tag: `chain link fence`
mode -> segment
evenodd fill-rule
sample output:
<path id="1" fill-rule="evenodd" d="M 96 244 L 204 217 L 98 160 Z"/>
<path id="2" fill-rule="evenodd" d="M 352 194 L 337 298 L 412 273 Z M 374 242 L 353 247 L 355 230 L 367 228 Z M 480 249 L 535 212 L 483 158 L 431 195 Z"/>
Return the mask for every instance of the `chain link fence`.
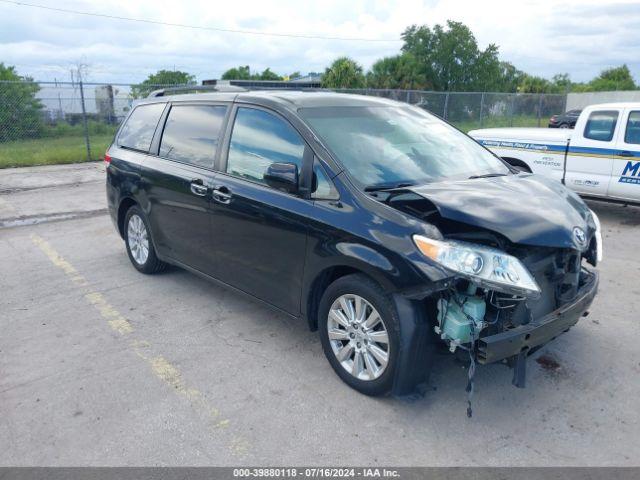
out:
<path id="1" fill-rule="evenodd" d="M 20 166 L 70 163 L 102 159 L 120 123 L 131 108 L 135 99 L 145 95 L 152 89 L 171 87 L 166 85 L 144 86 L 129 84 L 0 81 L 0 168 Z M 384 97 L 419 106 L 445 119 L 466 132 L 475 128 L 509 126 L 545 127 L 549 116 L 565 111 L 566 95 L 442 92 L 361 89 L 357 90 L 337 90 L 342 92 Z"/>
<path id="2" fill-rule="evenodd" d="M 112 84 L 56 82 L 24 82 L 0 81 L 0 168 L 19 166 L 69 163 L 102 159 L 119 125 L 130 109 L 134 100 L 136 86 L 128 84 Z"/>
<path id="3" fill-rule="evenodd" d="M 476 92 L 437 92 L 406 90 L 385 90 L 361 89 L 359 90 L 338 90 L 342 92 L 355 93 L 382 97 L 404 102 L 424 108 L 446 120 L 465 132 L 480 128 L 511 127 L 546 127 L 550 116 L 565 112 L 566 94 L 527 94 Z"/>

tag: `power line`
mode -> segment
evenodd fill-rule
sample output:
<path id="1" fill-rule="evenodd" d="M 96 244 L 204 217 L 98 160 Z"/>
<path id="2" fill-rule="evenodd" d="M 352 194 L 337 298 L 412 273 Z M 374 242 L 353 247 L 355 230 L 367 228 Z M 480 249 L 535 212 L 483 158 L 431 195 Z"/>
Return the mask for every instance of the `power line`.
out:
<path id="1" fill-rule="evenodd" d="M 17 6 L 23 6 L 57 12 L 96 17 L 133 22 L 192 29 L 222 32 L 227 33 L 280 37 L 326 40 L 369 42 L 398 42 L 402 40 L 398 39 L 384 39 L 324 36 L 308 35 L 288 33 L 275 33 L 251 30 L 226 29 L 222 28 L 174 23 L 137 18 L 83 11 L 55 7 L 12 0 L 0 0 L 0 2 L 8 4 L 13 4 Z"/>

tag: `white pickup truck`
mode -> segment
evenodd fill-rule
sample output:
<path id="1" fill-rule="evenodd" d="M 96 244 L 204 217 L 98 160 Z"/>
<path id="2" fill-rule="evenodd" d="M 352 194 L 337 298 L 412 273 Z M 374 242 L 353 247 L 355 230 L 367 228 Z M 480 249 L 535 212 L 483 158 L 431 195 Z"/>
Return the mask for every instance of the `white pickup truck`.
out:
<path id="1" fill-rule="evenodd" d="M 574 130 L 537 128 L 494 128 L 469 131 L 470 136 L 515 167 L 557 179 L 581 195 L 632 202 L 640 202 L 640 102 L 592 105 L 584 109 L 579 117 Z"/>

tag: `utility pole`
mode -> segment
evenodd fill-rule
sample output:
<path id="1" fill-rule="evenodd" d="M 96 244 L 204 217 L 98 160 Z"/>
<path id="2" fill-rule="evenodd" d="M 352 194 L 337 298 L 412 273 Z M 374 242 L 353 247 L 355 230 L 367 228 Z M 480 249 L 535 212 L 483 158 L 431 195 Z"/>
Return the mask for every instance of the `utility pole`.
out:
<path id="1" fill-rule="evenodd" d="M 90 141 L 88 129 L 88 125 L 85 102 L 84 93 L 84 87 L 82 77 L 82 70 L 86 68 L 85 64 L 79 62 L 76 66 L 76 77 L 78 81 L 80 90 L 81 109 L 82 113 L 83 125 L 86 148 L 87 156 L 87 161 L 91 161 L 91 154 Z M 74 72 L 72 69 L 72 82 Z"/>
<path id="2" fill-rule="evenodd" d="M 446 121 L 448 117 L 448 112 L 449 96 L 450 94 L 448 90 L 446 93 L 443 112 L 443 117 Z"/>
<path id="3" fill-rule="evenodd" d="M 85 105 L 83 83 L 80 75 L 79 88 L 80 86 L 81 103 L 83 118 L 83 122 L 85 139 L 87 154 L 87 161 L 91 161 L 91 154 L 90 143 L 87 118 Z"/>
<path id="4" fill-rule="evenodd" d="M 537 113 L 537 125 L 539 129 L 541 126 L 541 120 L 542 106 L 544 94 L 540 93 L 539 95 Z"/>

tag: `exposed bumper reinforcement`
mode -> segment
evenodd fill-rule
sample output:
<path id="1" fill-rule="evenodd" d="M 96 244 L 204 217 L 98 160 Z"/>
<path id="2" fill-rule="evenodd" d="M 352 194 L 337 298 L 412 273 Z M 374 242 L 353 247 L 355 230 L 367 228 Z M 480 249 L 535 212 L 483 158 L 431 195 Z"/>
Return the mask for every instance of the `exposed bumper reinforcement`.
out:
<path id="1" fill-rule="evenodd" d="M 583 285 L 574 301 L 561 307 L 553 312 L 530 323 L 501 333 L 478 339 L 478 347 L 477 356 L 479 363 L 488 364 L 518 355 L 522 352 L 528 352 L 552 340 L 575 325 L 591 304 L 597 292 L 599 278 L 597 272 L 588 272 L 587 282 Z"/>

